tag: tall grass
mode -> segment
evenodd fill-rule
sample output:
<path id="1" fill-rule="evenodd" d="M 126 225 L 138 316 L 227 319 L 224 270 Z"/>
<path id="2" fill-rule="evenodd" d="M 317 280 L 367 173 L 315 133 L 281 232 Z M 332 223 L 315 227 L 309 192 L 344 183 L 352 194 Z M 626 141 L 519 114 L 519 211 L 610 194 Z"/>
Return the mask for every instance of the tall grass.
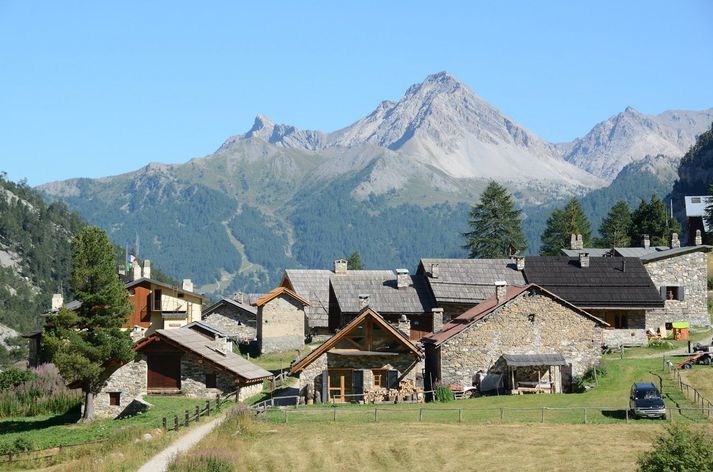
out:
<path id="1" fill-rule="evenodd" d="M 63 414 L 80 403 L 82 399 L 81 391 L 67 389 L 63 380 L 55 366 L 51 364 L 44 364 L 30 370 L 34 375 L 29 379 L 0 391 L 0 417 L 31 416 L 49 414 Z"/>

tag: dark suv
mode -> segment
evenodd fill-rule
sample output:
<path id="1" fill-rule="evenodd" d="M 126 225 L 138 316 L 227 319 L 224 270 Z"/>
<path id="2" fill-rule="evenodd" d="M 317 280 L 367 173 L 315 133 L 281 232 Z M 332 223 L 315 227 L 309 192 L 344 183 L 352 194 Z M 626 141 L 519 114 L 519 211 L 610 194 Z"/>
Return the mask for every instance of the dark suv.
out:
<path id="1" fill-rule="evenodd" d="M 664 401 L 657 387 L 652 383 L 636 383 L 632 385 L 629 406 L 634 415 L 637 416 L 652 418 L 666 418 L 666 409 Z"/>

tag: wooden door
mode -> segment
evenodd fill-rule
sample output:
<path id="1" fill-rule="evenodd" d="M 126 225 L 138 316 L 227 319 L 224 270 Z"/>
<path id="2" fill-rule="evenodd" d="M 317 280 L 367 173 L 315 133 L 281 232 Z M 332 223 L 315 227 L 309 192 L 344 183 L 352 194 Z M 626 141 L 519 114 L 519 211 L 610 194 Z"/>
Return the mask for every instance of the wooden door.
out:
<path id="1" fill-rule="evenodd" d="M 181 386 L 181 380 L 180 363 L 181 355 L 172 353 L 149 353 L 147 360 L 148 370 L 147 389 L 157 391 L 169 391 L 180 390 Z"/>
<path id="2" fill-rule="evenodd" d="M 560 367 L 561 371 L 562 393 L 572 393 L 572 383 L 573 379 L 572 374 L 572 365 L 568 363 L 568 365 Z"/>
<path id="3" fill-rule="evenodd" d="M 351 392 L 352 382 L 352 370 L 341 369 L 337 370 L 330 369 L 328 372 L 328 383 L 329 401 L 340 403 L 349 401 Z"/>

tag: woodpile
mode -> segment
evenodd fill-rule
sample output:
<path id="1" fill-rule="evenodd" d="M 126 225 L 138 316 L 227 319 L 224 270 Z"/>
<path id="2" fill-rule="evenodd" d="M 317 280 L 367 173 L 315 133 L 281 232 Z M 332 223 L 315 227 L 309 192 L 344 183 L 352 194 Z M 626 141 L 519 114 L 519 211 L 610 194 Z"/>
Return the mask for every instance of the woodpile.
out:
<path id="1" fill-rule="evenodd" d="M 417 388 L 412 380 L 404 380 L 400 382 L 398 389 L 391 389 L 380 387 L 373 387 L 364 392 L 364 403 L 379 403 L 420 402 L 424 401 L 423 388 Z"/>

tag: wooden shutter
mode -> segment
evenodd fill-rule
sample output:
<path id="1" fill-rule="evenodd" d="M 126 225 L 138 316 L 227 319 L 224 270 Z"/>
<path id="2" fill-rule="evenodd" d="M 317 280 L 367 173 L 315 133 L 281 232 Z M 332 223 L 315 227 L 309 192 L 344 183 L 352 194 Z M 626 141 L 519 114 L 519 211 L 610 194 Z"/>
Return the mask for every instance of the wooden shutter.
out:
<path id="1" fill-rule="evenodd" d="M 363 400 L 364 386 L 364 370 L 352 370 L 352 393 L 353 395 L 350 400 L 358 402 Z"/>
<path id="2" fill-rule="evenodd" d="M 387 388 L 391 389 L 395 389 L 398 388 L 398 371 L 394 370 L 390 370 L 386 372 Z"/>
<path id="3" fill-rule="evenodd" d="M 180 354 L 166 354 L 150 353 L 147 358 L 148 370 L 147 386 L 149 390 L 179 390 L 181 386 Z"/>
<path id="4" fill-rule="evenodd" d="M 681 287 L 678 287 L 679 296 L 678 300 L 680 301 L 684 301 L 685 299 L 685 290 L 683 286 L 679 286 Z"/>
<path id="5" fill-rule="evenodd" d="M 324 403 L 328 403 L 329 401 L 328 391 L 329 381 L 328 371 L 326 368 L 322 373 L 322 402 Z"/>
<path id="6" fill-rule="evenodd" d="M 662 300 L 666 300 L 667 299 L 666 286 L 661 286 L 660 289 L 660 295 Z"/>

